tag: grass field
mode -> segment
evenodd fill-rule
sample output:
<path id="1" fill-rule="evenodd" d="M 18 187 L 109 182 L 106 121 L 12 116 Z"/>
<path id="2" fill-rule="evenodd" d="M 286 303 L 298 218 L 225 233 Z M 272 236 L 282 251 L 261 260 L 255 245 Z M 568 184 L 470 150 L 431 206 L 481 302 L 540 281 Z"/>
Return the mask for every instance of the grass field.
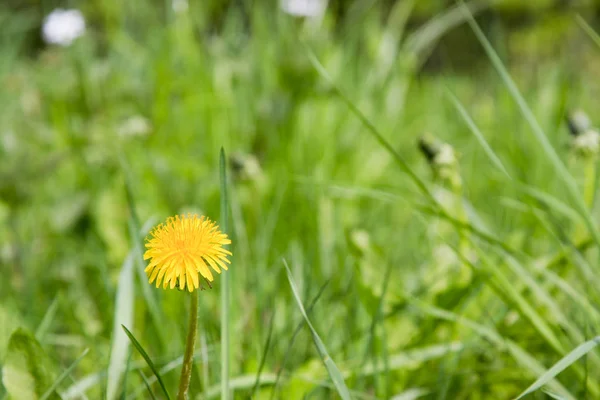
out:
<path id="1" fill-rule="evenodd" d="M 216 279 L 212 289 L 200 292 L 198 336 L 189 398 L 289 399 L 312 398 L 399 399 L 513 399 L 537 381 L 527 399 L 600 399 L 600 330 L 600 232 L 597 202 L 597 146 L 574 149 L 565 118 L 571 109 L 584 109 L 596 123 L 600 39 L 582 18 L 570 13 L 561 21 L 569 33 L 550 55 L 516 58 L 497 36 L 492 45 L 461 7 L 443 11 L 417 26 L 406 25 L 416 2 L 400 1 L 389 10 L 375 2 L 357 1 L 344 20 L 295 18 L 266 3 L 224 9 L 216 23 L 201 17 L 219 2 L 191 2 L 188 11 L 170 12 L 169 3 L 93 1 L 81 5 L 89 23 L 86 34 L 68 47 L 32 47 L 36 13 L 0 9 L 0 362 L 0 399 L 136 399 L 167 398 L 155 375 L 159 375 L 167 392 L 175 399 L 185 344 L 189 304 L 187 292 L 157 289 L 146 282 L 143 241 L 150 228 L 172 215 L 193 212 L 215 219 L 232 238 L 232 267 Z M 470 70 L 447 67 L 433 73 L 423 68 L 434 43 L 460 24 L 481 58 Z M 419 149 L 419 139 L 425 132 L 452 146 L 458 158 L 429 163 Z M 226 155 L 227 197 L 221 189 L 220 148 Z M 127 328 L 154 364 L 155 374 L 120 325 Z M 220 294 L 226 279 L 231 294 L 226 307 Z"/>

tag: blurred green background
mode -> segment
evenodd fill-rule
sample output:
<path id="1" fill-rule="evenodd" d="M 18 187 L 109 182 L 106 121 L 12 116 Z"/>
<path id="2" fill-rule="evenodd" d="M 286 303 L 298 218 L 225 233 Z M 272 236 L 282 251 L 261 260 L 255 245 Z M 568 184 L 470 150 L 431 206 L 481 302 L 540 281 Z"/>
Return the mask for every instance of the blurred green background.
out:
<path id="1" fill-rule="evenodd" d="M 231 309 L 221 310 L 219 276 L 212 289 L 200 293 L 200 327 L 190 398 L 220 398 L 220 327 L 224 317 L 231 322 L 231 398 L 339 398 L 292 294 L 282 261 L 287 260 L 311 321 L 355 399 L 511 399 L 540 377 L 545 385 L 527 398 L 600 399 L 600 359 L 594 348 L 600 325 L 596 177 L 598 143 L 594 129 L 599 96 L 600 38 L 596 33 L 600 2 L 583 0 L 477 1 L 467 3 L 494 51 L 490 57 L 469 23 L 469 13 L 452 1 L 328 1 L 322 14 L 309 17 L 289 14 L 277 1 L 129 0 L 3 0 L 0 9 L 0 330 L 1 398 L 132 399 L 163 398 L 153 374 L 119 327 L 126 324 L 160 370 L 168 390 L 175 393 L 184 346 L 188 303 L 181 292 L 159 290 L 147 284 L 140 249 L 148 229 L 172 215 L 196 211 L 220 222 L 219 151 L 223 146 L 228 158 L 231 251 Z M 45 17 L 58 7 L 79 9 L 85 18 L 86 32 L 67 47 L 45 43 L 41 32 Z M 565 118 L 578 108 L 590 115 L 591 125 L 571 136 Z M 545 372 L 564 357 L 564 370 L 555 378 Z M 586 342 L 581 354 L 569 353 Z"/>

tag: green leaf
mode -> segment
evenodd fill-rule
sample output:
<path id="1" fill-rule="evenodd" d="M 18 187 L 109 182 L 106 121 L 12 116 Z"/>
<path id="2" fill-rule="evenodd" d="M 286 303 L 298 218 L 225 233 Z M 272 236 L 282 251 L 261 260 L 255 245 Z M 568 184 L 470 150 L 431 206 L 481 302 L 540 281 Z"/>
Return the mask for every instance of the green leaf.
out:
<path id="1" fill-rule="evenodd" d="M 283 260 L 289 282 L 296 301 L 301 312 L 305 320 L 311 331 L 313 339 L 323 362 L 340 396 L 343 400 L 347 400 L 351 399 L 350 392 L 346 385 L 342 374 L 333 360 L 329 355 L 325 346 L 309 319 L 307 314 L 304 308 L 298 292 L 291 272 L 285 260 Z"/>
<path id="2" fill-rule="evenodd" d="M 153 373 L 157 379 L 166 397 L 166 398 L 170 400 L 169 394 L 160 375 L 158 370 L 155 366 L 146 352 L 141 345 L 129 330 L 123 325 L 121 325 L 123 329 L 131 341 L 134 346 L 142 356 Z"/>
<path id="3" fill-rule="evenodd" d="M 39 343 L 32 334 L 22 328 L 18 328 L 10 337 L 3 372 L 2 382 L 12 400 L 29 400 L 38 398 L 49 389 L 54 381 L 55 374 L 51 362 Z M 52 399 L 58 399 L 60 398 L 54 391 L 45 398 Z"/>
<path id="4" fill-rule="evenodd" d="M 597 346 L 600 342 L 600 336 L 597 337 L 585 342 L 577 347 L 561 359 L 543 374 L 531 385 L 523 392 L 515 399 L 518 400 L 529 394 L 534 392 L 554 379 L 559 374 Z"/>

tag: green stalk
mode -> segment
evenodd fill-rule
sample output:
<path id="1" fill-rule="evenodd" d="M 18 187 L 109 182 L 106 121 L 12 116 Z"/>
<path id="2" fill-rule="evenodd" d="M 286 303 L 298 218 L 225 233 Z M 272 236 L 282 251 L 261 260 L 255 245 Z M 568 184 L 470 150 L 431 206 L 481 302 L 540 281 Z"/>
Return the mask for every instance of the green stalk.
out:
<path id="1" fill-rule="evenodd" d="M 456 210 L 459 220 L 464 223 L 469 223 L 468 218 L 463 201 L 463 196 L 462 183 L 460 182 L 453 184 L 453 191 L 459 203 L 456 206 Z M 460 244 L 459 242 L 461 252 L 467 256 L 470 245 L 468 235 L 466 231 L 460 229 Z"/>
<path id="2" fill-rule="evenodd" d="M 229 317 L 230 319 L 229 301 L 230 285 L 228 273 L 223 273 L 221 281 L 222 285 L 221 290 L 221 400 L 227 400 L 229 397 L 229 359 L 230 355 L 229 328 Z M 223 233 L 228 233 L 228 209 L 227 186 L 226 168 L 225 159 L 225 152 L 221 147 L 219 164 L 220 174 L 221 204 L 221 225 Z"/>
<path id="3" fill-rule="evenodd" d="M 457 219 L 465 224 L 469 222 L 467 212 L 463 200 L 463 191 L 462 178 L 457 164 L 450 179 L 450 185 L 455 198 L 458 202 L 458 204 L 454 204 Z M 468 258 L 469 256 L 471 246 L 469 234 L 464 230 L 459 230 L 459 251 L 463 256 Z M 459 275 L 459 281 L 461 285 L 465 285 L 469 283 L 471 279 L 471 270 L 467 264 L 461 261 L 459 268 L 460 268 Z"/>
<path id="4" fill-rule="evenodd" d="M 583 196 L 586 207 L 590 210 L 592 210 L 595 196 L 596 186 L 596 157 L 587 155 L 589 156 L 583 158 Z M 582 222 L 575 227 L 574 237 L 577 242 L 586 236 L 586 228 L 585 223 Z"/>
<path id="5" fill-rule="evenodd" d="M 591 209 L 593 205 L 595 195 L 596 181 L 596 161 L 595 157 L 588 157 L 585 161 L 585 170 L 584 174 L 585 178 L 584 185 L 584 199 L 587 206 Z"/>
<path id="6" fill-rule="evenodd" d="M 188 333 L 186 341 L 186 345 L 182 369 L 178 392 L 177 400 L 187 400 L 188 396 L 187 394 L 190 384 L 193 361 L 194 349 L 197 335 L 198 315 L 198 295 L 199 289 L 195 289 L 191 294 L 190 309 Z"/>

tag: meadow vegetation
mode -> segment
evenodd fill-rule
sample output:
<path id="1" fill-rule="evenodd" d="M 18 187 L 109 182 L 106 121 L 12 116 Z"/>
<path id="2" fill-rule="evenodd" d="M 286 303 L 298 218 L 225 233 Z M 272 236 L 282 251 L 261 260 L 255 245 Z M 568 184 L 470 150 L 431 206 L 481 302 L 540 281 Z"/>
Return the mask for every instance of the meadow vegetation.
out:
<path id="1" fill-rule="evenodd" d="M 599 328 L 600 231 L 596 192 L 598 141 L 577 141 L 565 122 L 571 110 L 584 109 L 593 121 L 578 134 L 593 132 L 599 92 L 600 40 L 586 14 L 570 8 L 517 29 L 504 29 L 484 3 L 470 3 L 479 25 L 461 5 L 425 11 L 420 1 L 352 1 L 341 16 L 330 10 L 321 18 L 300 18 L 285 14 L 272 2 L 254 2 L 252 7 L 233 3 L 191 1 L 187 10 L 174 11 L 168 1 L 77 1 L 88 21 L 86 34 L 66 48 L 39 43 L 39 15 L 57 5 L 46 1 L 43 8 L 0 6 L 0 366 L 0 398 L 131 399 L 166 398 L 156 374 L 172 397 L 176 390 L 186 336 L 189 303 L 182 292 L 153 288 L 144 273 L 143 241 L 150 228 L 170 216 L 190 212 L 206 215 L 226 228 L 232 241 L 228 309 L 220 301 L 222 274 L 210 290 L 200 291 L 198 335 L 190 398 L 220 398 L 222 391 L 222 342 L 228 347 L 229 370 L 226 390 L 232 398 L 283 399 L 311 398 L 402 399 L 512 399 L 539 380 L 525 398 L 600 399 Z M 220 159 L 221 147 L 226 157 L 228 195 L 223 216 Z M 120 325 L 124 325 L 155 367 L 153 372 Z M 221 341 L 222 322 L 229 323 L 230 340 Z"/>

